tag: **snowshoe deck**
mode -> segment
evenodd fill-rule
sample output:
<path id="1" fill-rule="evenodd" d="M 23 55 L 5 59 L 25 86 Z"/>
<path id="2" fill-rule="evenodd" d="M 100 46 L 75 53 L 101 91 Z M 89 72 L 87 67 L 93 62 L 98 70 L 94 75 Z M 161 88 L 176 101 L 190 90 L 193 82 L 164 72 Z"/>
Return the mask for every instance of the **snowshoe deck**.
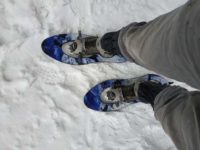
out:
<path id="1" fill-rule="evenodd" d="M 120 109 L 124 108 L 132 104 L 139 102 L 140 100 L 136 98 L 130 101 L 120 101 L 113 103 L 105 103 L 102 99 L 102 94 L 106 89 L 110 88 L 114 85 L 116 84 L 124 86 L 129 85 L 139 80 L 150 81 L 154 81 L 159 82 L 162 84 L 169 84 L 169 82 L 167 80 L 160 76 L 153 74 L 149 74 L 144 76 L 130 79 L 120 79 L 108 80 L 96 85 L 95 87 L 94 87 L 85 95 L 84 100 L 85 105 L 89 108 L 93 110 L 100 111 L 116 111 Z"/>
<path id="2" fill-rule="evenodd" d="M 93 63 L 103 62 L 118 63 L 122 63 L 126 61 L 127 61 L 124 57 L 120 55 L 121 56 L 116 55 L 110 58 L 105 58 L 98 54 L 87 58 L 83 58 L 80 56 L 79 58 L 75 58 L 68 55 L 64 53 L 64 52 L 62 49 L 62 45 L 68 42 L 71 42 L 78 39 L 78 34 L 59 34 L 61 35 L 56 35 L 48 38 L 43 41 L 42 44 L 42 49 L 44 52 L 46 54 L 52 58 L 56 60 L 67 64 L 74 65 L 83 65 Z M 84 37 L 86 37 L 86 35 L 81 35 Z"/>

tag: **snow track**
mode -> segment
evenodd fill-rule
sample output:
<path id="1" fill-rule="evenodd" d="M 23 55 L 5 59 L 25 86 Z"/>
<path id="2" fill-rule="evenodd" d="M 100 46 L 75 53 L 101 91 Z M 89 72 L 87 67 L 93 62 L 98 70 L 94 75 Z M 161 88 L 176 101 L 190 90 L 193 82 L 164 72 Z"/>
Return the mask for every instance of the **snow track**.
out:
<path id="1" fill-rule="evenodd" d="M 150 72 L 132 63 L 116 64 L 93 64 L 85 66 L 72 66 L 63 64 L 55 61 L 46 56 L 42 51 L 40 45 L 43 39 L 51 35 L 69 32 L 77 32 L 80 28 L 83 33 L 101 35 L 106 32 L 110 31 L 117 30 L 133 21 L 147 21 L 167 12 L 184 3 L 185 0 L 146 0 L 73 0 L 28 0 L 24 1 L 16 0 L 0 0 L 0 7 L 0 96 L 0 150 L 175 150 L 174 146 L 154 117 L 152 109 L 150 106 L 142 104 L 133 105 L 119 112 L 109 113 L 103 113 L 95 112 L 86 108 L 83 103 L 83 97 L 89 88 L 102 81 L 114 78 L 129 78 L 143 75 Z"/>

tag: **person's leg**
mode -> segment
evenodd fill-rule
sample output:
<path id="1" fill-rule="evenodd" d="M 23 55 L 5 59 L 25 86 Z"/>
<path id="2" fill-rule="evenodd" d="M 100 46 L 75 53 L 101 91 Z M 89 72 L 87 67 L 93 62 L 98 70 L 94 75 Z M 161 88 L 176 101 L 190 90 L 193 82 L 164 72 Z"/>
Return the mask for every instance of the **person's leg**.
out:
<path id="1" fill-rule="evenodd" d="M 100 38 L 100 42 L 101 48 L 113 54 L 123 55 L 121 54 L 123 53 L 121 53 L 118 41 L 119 41 L 119 36 L 121 31 L 119 30 L 120 31 L 106 33 L 105 35 Z M 137 27 L 142 26 L 146 24 L 146 22 L 141 22 L 139 23 L 134 23 L 134 27 Z"/>
<path id="2" fill-rule="evenodd" d="M 150 69 L 156 72 L 178 80 L 183 81 L 191 85 L 200 89 L 200 69 L 199 65 L 200 51 L 200 27 L 200 1 L 192 0 L 183 6 L 144 25 L 140 26 L 136 23 L 130 25 L 120 31 L 118 42 L 121 53 L 131 61 Z M 165 89 L 157 95 L 153 103 L 149 102 L 153 104 L 156 118 L 160 121 L 165 131 L 172 139 L 179 150 L 196 150 L 200 149 L 200 92 L 189 92 L 185 89 L 175 86 L 165 88 Z M 103 35 L 102 39 L 104 39 Z"/>
<path id="3" fill-rule="evenodd" d="M 171 138 L 175 144 L 178 149 L 179 150 L 199 150 L 200 148 L 200 92 L 189 92 L 186 90 L 180 87 L 175 86 L 173 87 L 169 87 L 165 89 L 157 95 L 155 100 L 154 103 L 154 107 L 155 117 L 161 122 L 162 126 L 165 131 Z"/>
<path id="4" fill-rule="evenodd" d="M 122 55 L 127 58 L 127 60 L 135 62 L 131 56 L 129 56 L 128 52 L 127 54 L 124 47 L 124 49 L 120 48 L 123 46 L 120 46 L 120 42 L 119 42 L 122 36 L 122 32 L 124 32 L 125 28 L 122 29 L 118 31 L 112 32 L 110 32 L 105 34 L 100 38 L 101 40 L 100 39 L 101 48 L 109 52 Z M 138 22 L 136 22 L 132 23 L 133 24 L 127 26 L 126 28 L 132 27 L 132 29 L 133 27 L 135 31 L 136 30 L 145 25 L 146 24 L 147 24 L 146 22 L 142 22 L 136 23 Z"/>
<path id="5" fill-rule="evenodd" d="M 164 130 L 171 138 L 176 146 L 180 150 L 200 150 L 200 92 L 190 92 L 185 89 L 178 86 L 172 86 L 169 84 L 162 84 L 158 82 L 153 81 L 139 81 L 133 85 L 134 93 L 140 102 L 147 103 L 151 104 L 154 110 L 155 115 L 156 119 L 160 121 Z"/>
<path id="6" fill-rule="evenodd" d="M 192 86 L 200 89 L 200 69 L 199 65 L 200 51 L 200 27 L 200 1 L 195 0 L 191 1 L 169 13 L 161 16 L 148 23 L 141 23 L 143 24 L 134 23 L 124 28 L 120 31 L 118 42 L 121 53 L 130 60 L 138 64 L 156 72 L 177 80 L 185 82 Z M 105 38 L 102 43 L 109 40 Z M 101 38 L 103 38 L 109 35 L 107 34 Z"/>

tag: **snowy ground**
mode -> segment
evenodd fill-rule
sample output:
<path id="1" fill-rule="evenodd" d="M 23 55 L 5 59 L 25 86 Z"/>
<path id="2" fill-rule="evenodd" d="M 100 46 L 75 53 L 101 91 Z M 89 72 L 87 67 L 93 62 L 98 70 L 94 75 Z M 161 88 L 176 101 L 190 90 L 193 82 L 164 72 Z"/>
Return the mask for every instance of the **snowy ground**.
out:
<path id="1" fill-rule="evenodd" d="M 186 0 L 97 0 L 2 0 L 0 2 L 0 111 L 0 150 L 175 150 L 174 145 L 164 132 L 159 123 L 154 118 L 152 109 L 150 106 L 142 104 L 133 105 L 119 112 L 111 113 L 101 113 L 90 110 L 85 107 L 82 99 L 85 93 L 93 86 L 98 83 L 107 79 L 116 78 L 128 78 L 138 76 L 150 72 L 134 64 L 129 63 L 121 64 L 95 64 L 84 66 L 73 66 L 62 64 L 51 59 L 44 55 L 41 50 L 40 45 L 43 39 L 54 34 L 70 32 L 75 32 L 79 29 L 88 34 L 96 34 L 101 35 L 106 32 L 116 30 L 134 21 L 147 21 L 152 19 L 159 15 L 169 11 L 184 3 Z"/>

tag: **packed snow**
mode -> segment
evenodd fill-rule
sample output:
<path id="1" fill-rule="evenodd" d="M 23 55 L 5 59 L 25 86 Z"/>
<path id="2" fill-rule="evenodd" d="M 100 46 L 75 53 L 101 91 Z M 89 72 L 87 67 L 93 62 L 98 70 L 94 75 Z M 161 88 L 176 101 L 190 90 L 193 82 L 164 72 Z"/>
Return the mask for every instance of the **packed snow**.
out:
<path id="1" fill-rule="evenodd" d="M 41 47 L 41 42 L 49 36 L 62 33 L 75 32 L 81 29 L 83 33 L 94 35 L 102 35 L 107 32 L 118 30 L 132 22 L 137 21 L 149 21 L 160 15 L 170 11 L 186 2 L 186 0 L 89 0 L 1 0 L 0 3 L 0 107 L 0 150 L 176 150 L 175 146 L 164 132 L 160 124 L 154 117 L 153 110 L 149 105 L 141 104 L 132 105 L 118 112 L 106 113 L 96 112 L 87 108 L 83 102 L 83 97 L 88 90 L 98 83 L 108 79 L 119 78 L 130 78 L 139 76 L 151 72 L 133 63 L 114 64 L 110 63 L 93 64 L 82 66 L 72 66 L 60 63 L 51 59 L 42 52 Z"/>

